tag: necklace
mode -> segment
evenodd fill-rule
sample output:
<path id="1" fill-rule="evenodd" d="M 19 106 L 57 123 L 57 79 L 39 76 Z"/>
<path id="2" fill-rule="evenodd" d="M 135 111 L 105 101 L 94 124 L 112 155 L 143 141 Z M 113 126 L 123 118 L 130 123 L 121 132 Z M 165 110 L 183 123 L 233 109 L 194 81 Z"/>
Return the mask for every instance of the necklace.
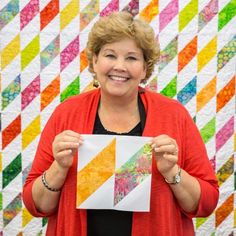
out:
<path id="1" fill-rule="evenodd" d="M 138 104 L 135 108 L 133 112 L 122 112 L 123 114 L 118 113 L 120 112 L 113 111 L 109 111 L 101 105 L 100 106 L 98 112 L 99 118 L 102 125 L 106 131 L 110 132 L 114 132 L 119 134 L 126 133 L 130 132 L 133 128 L 137 126 L 137 125 L 140 121 L 140 117 L 139 113 Z"/>

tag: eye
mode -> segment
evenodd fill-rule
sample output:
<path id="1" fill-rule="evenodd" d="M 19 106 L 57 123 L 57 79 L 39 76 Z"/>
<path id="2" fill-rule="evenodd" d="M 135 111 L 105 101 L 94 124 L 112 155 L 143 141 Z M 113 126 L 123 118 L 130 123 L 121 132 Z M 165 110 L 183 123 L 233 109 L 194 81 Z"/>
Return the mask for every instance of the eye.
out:
<path id="1" fill-rule="evenodd" d="M 127 57 L 128 60 L 137 60 L 137 58 L 132 56 Z"/>
<path id="2" fill-rule="evenodd" d="M 115 58 L 115 55 L 111 54 L 107 54 L 107 55 L 104 56 L 110 58 Z"/>

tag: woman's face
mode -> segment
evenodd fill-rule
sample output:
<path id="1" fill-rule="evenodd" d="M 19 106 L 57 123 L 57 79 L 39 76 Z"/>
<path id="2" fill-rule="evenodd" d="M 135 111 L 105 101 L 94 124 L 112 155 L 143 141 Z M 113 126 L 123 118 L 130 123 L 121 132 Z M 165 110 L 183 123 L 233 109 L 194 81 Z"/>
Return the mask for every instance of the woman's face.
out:
<path id="1" fill-rule="evenodd" d="M 98 55 L 93 57 L 93 65 L 96 75 L 101 87 L 102 93 L 114 96 L 136 96 L 138 91 L 138 86 L 143 79 L 145 78 L 146 74 L 146 67 L 142 50 L 137 46 L 134 40 L 127 38 L 113 43 L 105 44 L 101 49 Z"/>

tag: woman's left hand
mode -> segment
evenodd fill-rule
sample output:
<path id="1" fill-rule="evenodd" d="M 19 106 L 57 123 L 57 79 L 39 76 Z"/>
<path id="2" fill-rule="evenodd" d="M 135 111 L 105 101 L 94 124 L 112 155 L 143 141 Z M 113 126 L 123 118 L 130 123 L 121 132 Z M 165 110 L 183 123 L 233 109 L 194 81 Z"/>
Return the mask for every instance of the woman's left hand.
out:
<path id="1" fill-rule="evenodd" d="M 168 173 L 174 168 L 176 168 L 178 160 L 178 146 L 176 141 L 172 138 L 167 135 L 161 135 L 152 139 L 151 144 L 152 147 L 154 152 L 155 158 L 159 172 L 164 176 L 169 174 Z"/>

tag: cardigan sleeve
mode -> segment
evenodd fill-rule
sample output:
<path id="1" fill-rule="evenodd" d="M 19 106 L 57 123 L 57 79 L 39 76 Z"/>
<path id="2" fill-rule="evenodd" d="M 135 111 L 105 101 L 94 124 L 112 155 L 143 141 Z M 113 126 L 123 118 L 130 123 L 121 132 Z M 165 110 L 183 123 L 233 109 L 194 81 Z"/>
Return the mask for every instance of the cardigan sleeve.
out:
<path id="1" fill-rule="evenodd" d="M 55 120 L 56 112 L 54 112 L 49 119 L 42 132 L 37 149 L 33 162 L 31 169 L 26 179 L 25 183 L 23 187 L 23 200 L 25 205 L 28 210 L 33 216 L 40 217 L 46 217 L 52 215 L 50 214 L 45 214 L 38 211 L 34 203 L 32 195 L 32 187 L 34 182 L 43 172 L 49 168 L 53 161 L 54 160 L 52 152 L 52 143 L 54 139 L 55 136 L 56 124 Z"/>
<path id="2" fill-rule="evenodd" d="M 208 157 L 205 145 L 202 139 L 199 131 L 197 127 L 190 116 L 186 110 L 185 121 L 184 133 L 185 133 L 183 157 L 183 169 L 189 173 L 189 174 L 197 179 L 200 185 L 201 193 L 198 207 L 196 211 L 192 214 L 186 213 L 189 217 L 204 217 L 208 216 L 213 212 L 216 207 L 218 201 L 219 195 L 218 183 L 213 169 Z"/>
<path id="3" fill-rule="evenodd" d="M 49 216 L 54 215 L 54 211 L 50 214 L 43 214 L 36 209 L 32 196 L 32 187 L 34 182 L 37 178 L 43 174 L 43 172 L 49 168 L 54 160 L 52 149 L 52 144 L 56 135 L 63 131 L 68 129 L 76 132 L 83 133 L 91 133 L 92 131 L 100 96 L 100 89 L 96 89 L 76 96 L 73 96 L 67 99 L 62 103 L 58 105 L 47 122 L 42 132 L 32 166 L 32 167 L 26 179 L 23 189 L 23 200 L 26 207 L 32 215 L 40 217 Z"/>

